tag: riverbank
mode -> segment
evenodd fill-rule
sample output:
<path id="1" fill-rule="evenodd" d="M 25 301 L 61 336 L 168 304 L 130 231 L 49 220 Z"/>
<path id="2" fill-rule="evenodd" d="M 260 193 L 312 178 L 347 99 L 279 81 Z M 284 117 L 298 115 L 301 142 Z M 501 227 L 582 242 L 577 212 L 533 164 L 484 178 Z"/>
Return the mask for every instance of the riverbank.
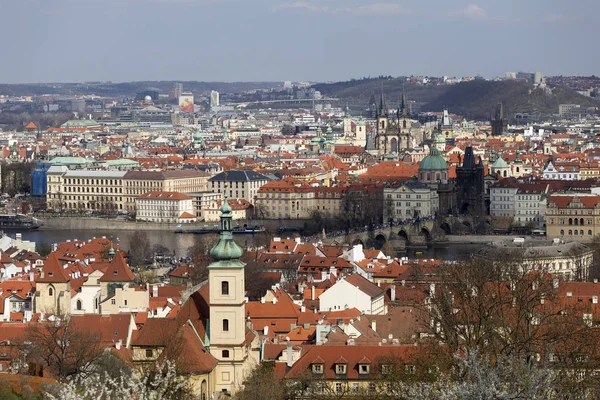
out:
<path id="1" fill-rule="evenodd" d="M 123 220 L 89 217 L 68 217 L 64 218 L 39 218 L 38 220 L 43 223 L 39 230 L 98 230 L 121 231 L 164 231 L 173 232 L 177 229 L 181 229 L 178 224 L 146 222 L 135 222 Z M 255 225 L 264 226 L 267 231 L 272 233 L 276 236 L 279 229 L 283 227 L 293 227 L 302 228 L 305 222 L 304 220 L 239 220 L 234 222 L 236 226 L 253 226 Z M 206 226 L 218 226 L 218 223 L 203 223 L 187 224 L 182 225 L 183 229 Z"/>
<path id="2" fill-rule="evenodd" d="M 501 241 L 518 237 L 523 237 L 518 235 L 445 235 L 445 241 L 437 242 L 438 245 L 443 245 L 444 243 L 453 244 L 487 244 L 493 242 Z"/>

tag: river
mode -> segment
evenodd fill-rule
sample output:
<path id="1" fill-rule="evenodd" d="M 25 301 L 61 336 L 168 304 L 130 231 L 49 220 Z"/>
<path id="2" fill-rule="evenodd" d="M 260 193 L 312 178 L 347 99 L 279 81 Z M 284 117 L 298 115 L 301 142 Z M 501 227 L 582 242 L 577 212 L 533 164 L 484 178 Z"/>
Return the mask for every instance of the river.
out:
<path id="1" fill-rule="evenodd" d="M 75 239 L 84 240 L 104 236 L 111 239 L 125 249 L 129 250 L 131 246 L 131 238 L 135 231 L 73 230 L 40 230 L 38 231 L 26 231 L 22 232 L 23 239 L 33 241 L 37 243 L 43 242 L 49 244 Z M 448 260 L 456 260 L 468 258 L 475 251 L 481 248 L 482 244 L 441 243 L 433 245 L 426 249 L 408 250 L 404 253 L 399 253 L 394 256 L 407 256 L 411 258 L 434 258 Z M 186 256 L 188 250 L 194 243 L 196 234 L 175 233 L 168 231 L 145 231 L 152 246 L 158 244 L 174 251 L 177 256 Z M 254 242 L 254 235 L 234 235 L 236 242 L 241 246 L 252 246 Z M 10 236 L 14 237 L 14 232 L 8 232 Z M 417 251 L 423 253 L 417 255 Z"/>

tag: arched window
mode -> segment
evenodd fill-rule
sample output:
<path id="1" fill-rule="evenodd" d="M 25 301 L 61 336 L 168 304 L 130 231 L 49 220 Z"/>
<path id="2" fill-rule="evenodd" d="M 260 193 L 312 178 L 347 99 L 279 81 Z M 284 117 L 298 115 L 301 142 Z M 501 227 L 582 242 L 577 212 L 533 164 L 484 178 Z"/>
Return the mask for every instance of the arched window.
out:
<path id="1" fill-rule="evenodd" d="M 53 289 L 51 286 L 48 291 L 49 296 L 53 296 Z"/>
<path id="2" fill-rule="evenodd" d="M 580 225 L 582 225 L 583 227 L 584 223 L 584 219 L 582 218 L 580 218 Z"/>
<path id="3" fill-rule="evenodd" d="M 227 319 L 223 319 L 223 324 L 222 322 L 223 328 L 224 333 L 229 331 L 229 320 Z"/>
<path id="4" fill-rule="evenodd" d="M 229 358 L 229 350 L 223 350 L 222 353 L 222 358 Z"/>
<path id="5" fill-rule="evenodd" d="M 227 281 L 222 281 L 221 288 L 221 294 L 225 296 L 225 295 L 229 295 L 229 282 Z"/>
<path id="6" fill-rule="evenodd" d="M 582 230 L 580 230 L 580 235 L 583 236 L 584 235 L 584 231 Z"/>
<path id="7" fill-rule="evenodd" d="M 82 309 L 82 305 L 81 300 L 77 300 L 76 306 L 77 310 L 81 310 Z"/>
<path id="8" fill-rule="evenodd" d="M 572 230 L 569 230 L 568 233 L 569 236 L 573 235 L 572 234 Z"/>
<path id="9" fill-rule="evenodd" d="M 503 177 L 507 177 L 507 172 L 505 169 L 503 172 Z"/>
<path id="10" fill-rule="evenodd" d="M 574 235 L 578 235 L 578 231 L 576 230 L 574 230 Z"/>
<path id="11" fill-rule="evenodd" d="M 572 225 L 573 223 L 572 217 L 571 219 L 570 217 L 568 221 L 569 225 Z"/>
<path id="12" fill-rule="evenodd" d="M 591 236 L 592 236 L 592 230 L 588 230 L 588 235 Z"/>
<path id="13" fill-rule="evenodd" d="M 575 218 L 574 221 L 575 225 L 578 225 L 578 221 L 579 222 L 577 218 Z"/>
<path id="14" fill-rule="evenodd" d="M 560 230 L 560 235 L 563 236 L 564 236 L 564 230 Z"/>

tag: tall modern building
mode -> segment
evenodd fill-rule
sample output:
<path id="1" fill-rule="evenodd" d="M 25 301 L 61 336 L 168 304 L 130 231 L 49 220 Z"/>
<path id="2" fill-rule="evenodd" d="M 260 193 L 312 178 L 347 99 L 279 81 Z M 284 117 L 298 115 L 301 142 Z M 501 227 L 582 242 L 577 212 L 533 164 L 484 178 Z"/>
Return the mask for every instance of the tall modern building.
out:
<path id="1" fill-rule="evenodd" d="M 220 92 L 212 90 L 210 96 L 210 107 L 212 108 L 220 105 L 220 102 L 219 93 Z"/>
<path id="2" fill-rule="evenodd" d="M 179 99 L 180 95 L 181 97 L 183 93 L 183 84 L 181 83 L 175 83 L 174 86 L 173 90 L 174 98 Z"/>

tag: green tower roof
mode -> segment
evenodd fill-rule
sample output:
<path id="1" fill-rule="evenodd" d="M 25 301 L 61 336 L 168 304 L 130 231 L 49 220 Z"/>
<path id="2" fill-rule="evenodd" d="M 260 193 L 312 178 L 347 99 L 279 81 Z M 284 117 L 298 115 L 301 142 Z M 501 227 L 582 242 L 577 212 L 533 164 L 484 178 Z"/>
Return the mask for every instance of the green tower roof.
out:
<path id="1" fill-rule="evenodd" d="M 502 157 L 498 157 L 495 161 L 491 167 L 492 168 L 507 168 L 509 167 L 507 163 L 504 161 Z"/>
<path id="2" fill-rule="evenodd" d="M 419 166 L 419 171 L 432 171 L 447 170 L 448 168 L 446 162 L 442 156 L 437 148 L 432 147 L 429 155 L 424 158 L 421 162 Z"/>
<path id="3" fill-rule="evenodd" d="M 220 236 L 219 240 L 215 246 L 210 249 L 210 254 L 214 262 L 208 266 L 209 269 L 218 268 L 243 268 L 244 264 L 239 259 L 243 253 L 242 249 L 237 245 L 233 239 L 232 220 L 232 210 L 228 202 L 226 195 L 220 209 L 221 213 L 220 220 Z"/>

